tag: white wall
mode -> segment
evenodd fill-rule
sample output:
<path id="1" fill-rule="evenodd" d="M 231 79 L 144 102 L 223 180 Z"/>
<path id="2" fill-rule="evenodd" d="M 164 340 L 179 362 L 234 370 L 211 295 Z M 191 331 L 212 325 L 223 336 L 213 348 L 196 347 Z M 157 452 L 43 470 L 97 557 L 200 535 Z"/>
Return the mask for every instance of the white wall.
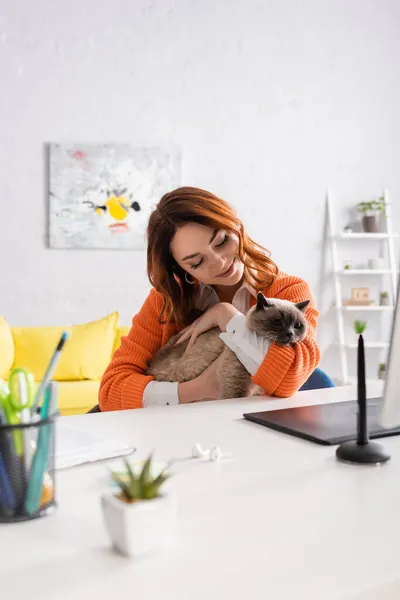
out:
<path id="1" fill-rule="evenodd" d="M 282 269 L 306 277 L 317 295 L 320 276 L 325 187 L 331 186 L 337 197 L 338 225 L 347 221 L 347 207 L 377 195 L 386 185 L 395 200 L 395 225 L 400 230 L 400 172 L 398 166 L 400 138 L 399 36 L 400 6 L 396 0 L 101 0 L 1 1 L 0 6 L 0 159 L 1 171 L 0 264 L 1 282 L 0 311 L 12 325 L 78 323 L 119 309 L 122 322 L 128 323 L 147 293 L 144 253 L 116 251 L 57 251 L 46 248 L 47 218 L 45 144 L 50 141 L 103 142 L 132 142 L 138 145 L 172 144 L 181 146 L 183 153 L 183 184 L 205 187 L 233 202 L 254 237 L 267 246 Z M 323 314 L 320 342 L 325 350 L 335 332 Z"/>

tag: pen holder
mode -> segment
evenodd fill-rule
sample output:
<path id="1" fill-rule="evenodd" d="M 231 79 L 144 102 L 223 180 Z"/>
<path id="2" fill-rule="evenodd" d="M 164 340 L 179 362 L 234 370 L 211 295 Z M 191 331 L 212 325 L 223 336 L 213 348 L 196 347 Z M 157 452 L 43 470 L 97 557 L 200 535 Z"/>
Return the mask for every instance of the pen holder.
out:
<path id="1" fill-rule="evenodd" d="M 55 497 L 55 416 L 25 424 L 11 425 L 0 425 L 0 523 L 7 523 L 24 521 L 46 516 L 54 510 L 56 504 Z"/>

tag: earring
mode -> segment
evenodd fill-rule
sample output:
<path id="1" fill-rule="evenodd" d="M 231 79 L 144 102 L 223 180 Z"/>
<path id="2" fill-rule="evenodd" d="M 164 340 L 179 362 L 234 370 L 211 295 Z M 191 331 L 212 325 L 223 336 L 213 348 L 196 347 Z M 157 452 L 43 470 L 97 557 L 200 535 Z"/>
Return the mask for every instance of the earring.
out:
<path id="1" fill-rule="evenodd" d="M 188 278 L 188 274 L 189 273 L 185 272 L 185 279 L 188 284 L 193 285 L 195 282 L 194 278 L 193 280 L 189 280 Z"/>

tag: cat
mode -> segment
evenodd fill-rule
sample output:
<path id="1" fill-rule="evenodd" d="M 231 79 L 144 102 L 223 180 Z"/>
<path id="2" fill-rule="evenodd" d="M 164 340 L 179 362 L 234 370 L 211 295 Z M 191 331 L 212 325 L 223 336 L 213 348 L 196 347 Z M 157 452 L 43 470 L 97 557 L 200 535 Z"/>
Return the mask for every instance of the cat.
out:
<path id="1" fill-rule="evenodd" d="M 189 340 L 175 345 L 181 334 L 176 334 L 153 356 L 146 371 L 146 375 L 152 375 L 156 381 L 183 382 L 191 380 L 198 376 L 210 365 L 221 356 L 217 372 L 221 393 L 221 399 L 242 397 L 252 395 L 259 392 L 251 382 L 250 375 L 243 365 L 219 337 L 221 332 L 219 328 L 213 328 L 201 334 L 186 354 L 185 351 Z M 307 330 L 307 323 L 304 314 L 305 309 L 311 300 L 294 303 L 286 300 L 266 298 L 262 293 L 258 293 L 256 305 L 250 309 L 246 316 L 246 323 L 248 328 L 255 331 L 265 339 L 281 346 L 288 346 L 301 341 L 305 338 Z"/>

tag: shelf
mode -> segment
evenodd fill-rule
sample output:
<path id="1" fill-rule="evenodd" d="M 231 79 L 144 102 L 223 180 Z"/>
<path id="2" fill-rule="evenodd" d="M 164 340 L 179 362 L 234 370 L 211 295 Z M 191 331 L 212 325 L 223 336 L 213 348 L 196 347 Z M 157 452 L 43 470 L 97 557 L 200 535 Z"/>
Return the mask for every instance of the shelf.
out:
<path id="1" fill-rule="evenodd" d="M 384 232 L 380 233 L 372 233 L 354 232 L 352 233 L 344 233 L 337 235 L 331 236 L 335 239 L 346 240 L 380 240 L 397 238 L 399 234 L 389 234 Z"/>
<path id="2" fill-rule="evenodd" d="M 386 342 L 364 342 L 364 347 L 367 349 L 384 349 L 389 348 L 390 343 Z M 356 349 L 358 348 L 358 344 L 357 342 L 353 343 L 350 343 L 340 344 L 340 342 L 337 342 L 336 345 L 344 347 L 350 349 Z"/>
<path id="3" fill-rule="evenodd" d="M 389 269 L 345 269 L 337 271 L 337 274 L 342 275 L 379 275 L 390 274 L 393 272 Z"/>
<path id="4" fill-rule="evenodd" d="M 381 193 L 386 207 L 385 218 L 382 222 L 380 231 L 373 233 L 364 232 L 360 219 L 353 231 L 342 226 L 340 229 L 335 229 L 335 218 L 334 199 L 331 189 L 326 190 L 326 212 L 327 220 L 324 238 L 326 250 L 330 247 L 331 262 L 335 297 L 331 307 L 336 318 L 336 339 L 331 341 L 340 355 L 341 381 L 347 383 L 354 379 L 349 376 L 350 365 L 356 365 L 359 336 L 355 333 L 354 326 L 348 327 L 355 319 L 378 321 L 384 324 L 393 318 L 396 302 L 396 291 L 399 284 L 399 264 L 395 256 L 400 237 L 400 228 L 397 233 L 393 229 L 391 210 L 392 203 L 386 189 Z M 369 361 L 384 361 L 390 351 L 390 340 L 384 330 L 367 333 L 364 344 Z M 365 294 L 352 290 L 350 295 L 348 288 L 369 288 L 371 293 Z M 381 305 L 381 292 L 387 290 L 383 300 L 390 304 Z M 366 304 L 351 303 L 353 298 L 358 298 Z"/>
<path id="5" fill-rule="evenodd" d="M 341 307 L 336 307 L 337 310 L 350 311 L 369 311 L 373 312 L 388 311 L 392 311 L 394 310 L 394 306 L 388 305 L 374 305 L 370 306 L 366 305 L 345 305 Z"/>

